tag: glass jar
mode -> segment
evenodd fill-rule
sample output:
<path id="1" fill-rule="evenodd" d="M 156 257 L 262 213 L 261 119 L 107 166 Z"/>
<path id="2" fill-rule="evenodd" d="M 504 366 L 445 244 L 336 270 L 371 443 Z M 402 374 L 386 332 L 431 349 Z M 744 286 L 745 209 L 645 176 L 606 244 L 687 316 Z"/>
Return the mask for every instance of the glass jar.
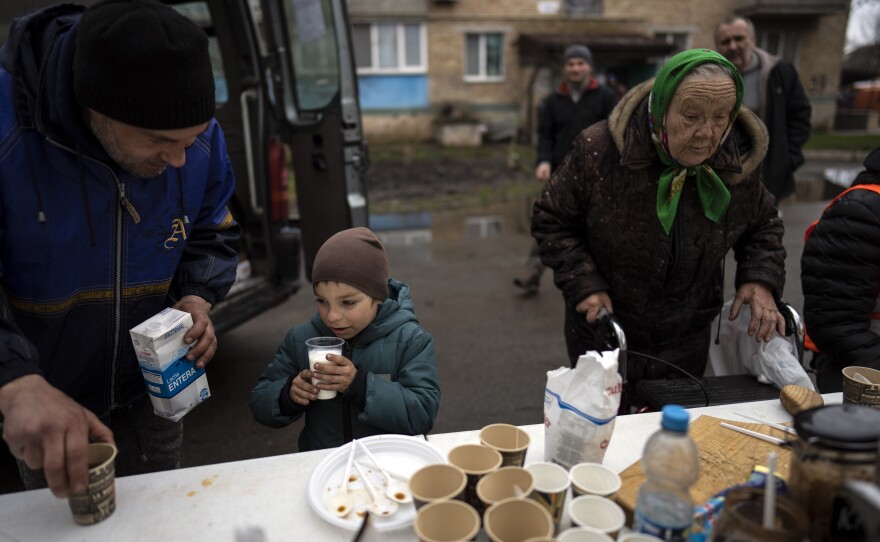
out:
<path id="1" fill-rule="evenodd" d="M 843 404 L 816 408 L 799 413 L 795 418 L 795 428 L 799 438 L 792 443 L 792 455 L 788 487 L 790 494 L 809 516 L 811 538 L 813 542 L 864 540 L 861 520 L 844 495 L 843 480 L 874 481 L 877 475 L 878 461 L 878 442 L 880 438 L 880 410 L 852 404 Z"/>
<path id="2" fill-rule="evenodd" d="M 732 490 L 727 494 L 722 512 L 712 528 L 711 542 L 803 542 L 807 535 L 808 520 L 803 511 L 792 501 L 782 496 L 777 496 L 774 525 L 769 528 L 763 527 L 764 489 L 747 487 Z"/>

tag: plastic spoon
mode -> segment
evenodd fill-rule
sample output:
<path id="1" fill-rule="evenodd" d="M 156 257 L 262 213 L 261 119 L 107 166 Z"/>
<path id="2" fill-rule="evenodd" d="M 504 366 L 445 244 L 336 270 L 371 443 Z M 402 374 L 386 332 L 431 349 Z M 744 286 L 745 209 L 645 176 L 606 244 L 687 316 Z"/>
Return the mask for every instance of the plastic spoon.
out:
<path id="1" fill-rule="evenodd" d="M 353 461 L 355 468 L 362 479 L 365 487 L 370 495 L 372 502 L 371 510 L 376 515 L 384 517 L 391 515 L 398 509 L 398 504 L 390 500 L 383 495 L 377 493 L 371 482 L 360 465 L 357 461 Z"/>
<path id="2" fill-rule="evenodd" d="M 352 463 L 354 458 L 355 447 L 352 445 L 349 452 L 342 482 L 339 492 L 332 498 L 328 504 L 328 508 L 331 513 L 338 517 L 343 517 L 349 514 L 353 507 L 353 500 L 351 496 L 348 492 L 348 486 Z"/>
<path id="3" fill-rule="evenodd" d="M 776 453 L 771 451 L 768 456 L 768 473 L 765 482 L 765 497 L 763 511 L 763 527 L 768 530 L 773 529 L 775 524 L 776 487 L 775 476 L 776 461 L 777 457 Z"/>
<path id="4" fill-rule="evenodd" d="M 378 462 L 367 447 L 362 442 L 357 441 L 361 448 L 384 477 L 386 489 L 386 496 L 397 503 L 404 504 L 412 502 L 412 495 L 407 484 L 393 478 Z"/>
<path id="5" fill-rule="evenodd" d="M 858 372 L 854 372 L 853 375 L 854 378 L 862 383 L 869 384 L 869 385 L 874 383 L 869 380 L 869 379 L 860 373 Z"/>

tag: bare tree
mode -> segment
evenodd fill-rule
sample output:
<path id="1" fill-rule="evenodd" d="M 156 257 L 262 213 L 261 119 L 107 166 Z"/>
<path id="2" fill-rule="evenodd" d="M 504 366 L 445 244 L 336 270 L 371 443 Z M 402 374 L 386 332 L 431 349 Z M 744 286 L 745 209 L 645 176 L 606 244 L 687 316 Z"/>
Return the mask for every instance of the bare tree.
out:
<path id="1" fill-rule="evenodd" d="M 846 36 L 845 52 L 849 52 L 861 46 L 880 43 L 880 0 L 852 0 Z"/>

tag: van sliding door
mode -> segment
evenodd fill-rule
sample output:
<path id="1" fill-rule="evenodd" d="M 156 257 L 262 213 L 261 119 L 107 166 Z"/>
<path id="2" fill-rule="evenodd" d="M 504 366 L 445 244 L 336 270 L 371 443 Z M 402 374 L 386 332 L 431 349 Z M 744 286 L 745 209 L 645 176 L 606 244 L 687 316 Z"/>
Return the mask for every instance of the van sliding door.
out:
<path id="1" fill-rule="evenodd" d="M 340 230 L 367 225 L 367 199 L 363 176 L 367 158 L 362 136 L 354 58 L 352 52 L 345 0 L 261 0 L 273 75 L 277 110 L 285 140 L 290 145 L 306 273 L 309 278 L 315 254 L 326 239 Z"/>

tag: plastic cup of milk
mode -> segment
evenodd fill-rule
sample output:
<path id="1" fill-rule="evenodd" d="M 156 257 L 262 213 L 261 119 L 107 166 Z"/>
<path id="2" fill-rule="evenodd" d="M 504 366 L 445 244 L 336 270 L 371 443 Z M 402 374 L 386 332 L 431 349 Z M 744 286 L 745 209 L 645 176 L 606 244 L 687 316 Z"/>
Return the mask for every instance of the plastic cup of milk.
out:
<path id="1" fill-rule="evenodd" d="M 314 375 L 315 369 L 315 363 L 333 363 L 328 361 L 326 355 L 331 354 L 342 355 L 342 351 L 345 340 L 337 337 L 316 337 L 306 340 L 306 345 L 308 349 L 309 367 Z M 319 400 L 333 399 L 337 393 L 335 390 L 319 390 L 316 398 Z M 317 385 L 322 381 L 313 377 L 312 384 Z"/>

